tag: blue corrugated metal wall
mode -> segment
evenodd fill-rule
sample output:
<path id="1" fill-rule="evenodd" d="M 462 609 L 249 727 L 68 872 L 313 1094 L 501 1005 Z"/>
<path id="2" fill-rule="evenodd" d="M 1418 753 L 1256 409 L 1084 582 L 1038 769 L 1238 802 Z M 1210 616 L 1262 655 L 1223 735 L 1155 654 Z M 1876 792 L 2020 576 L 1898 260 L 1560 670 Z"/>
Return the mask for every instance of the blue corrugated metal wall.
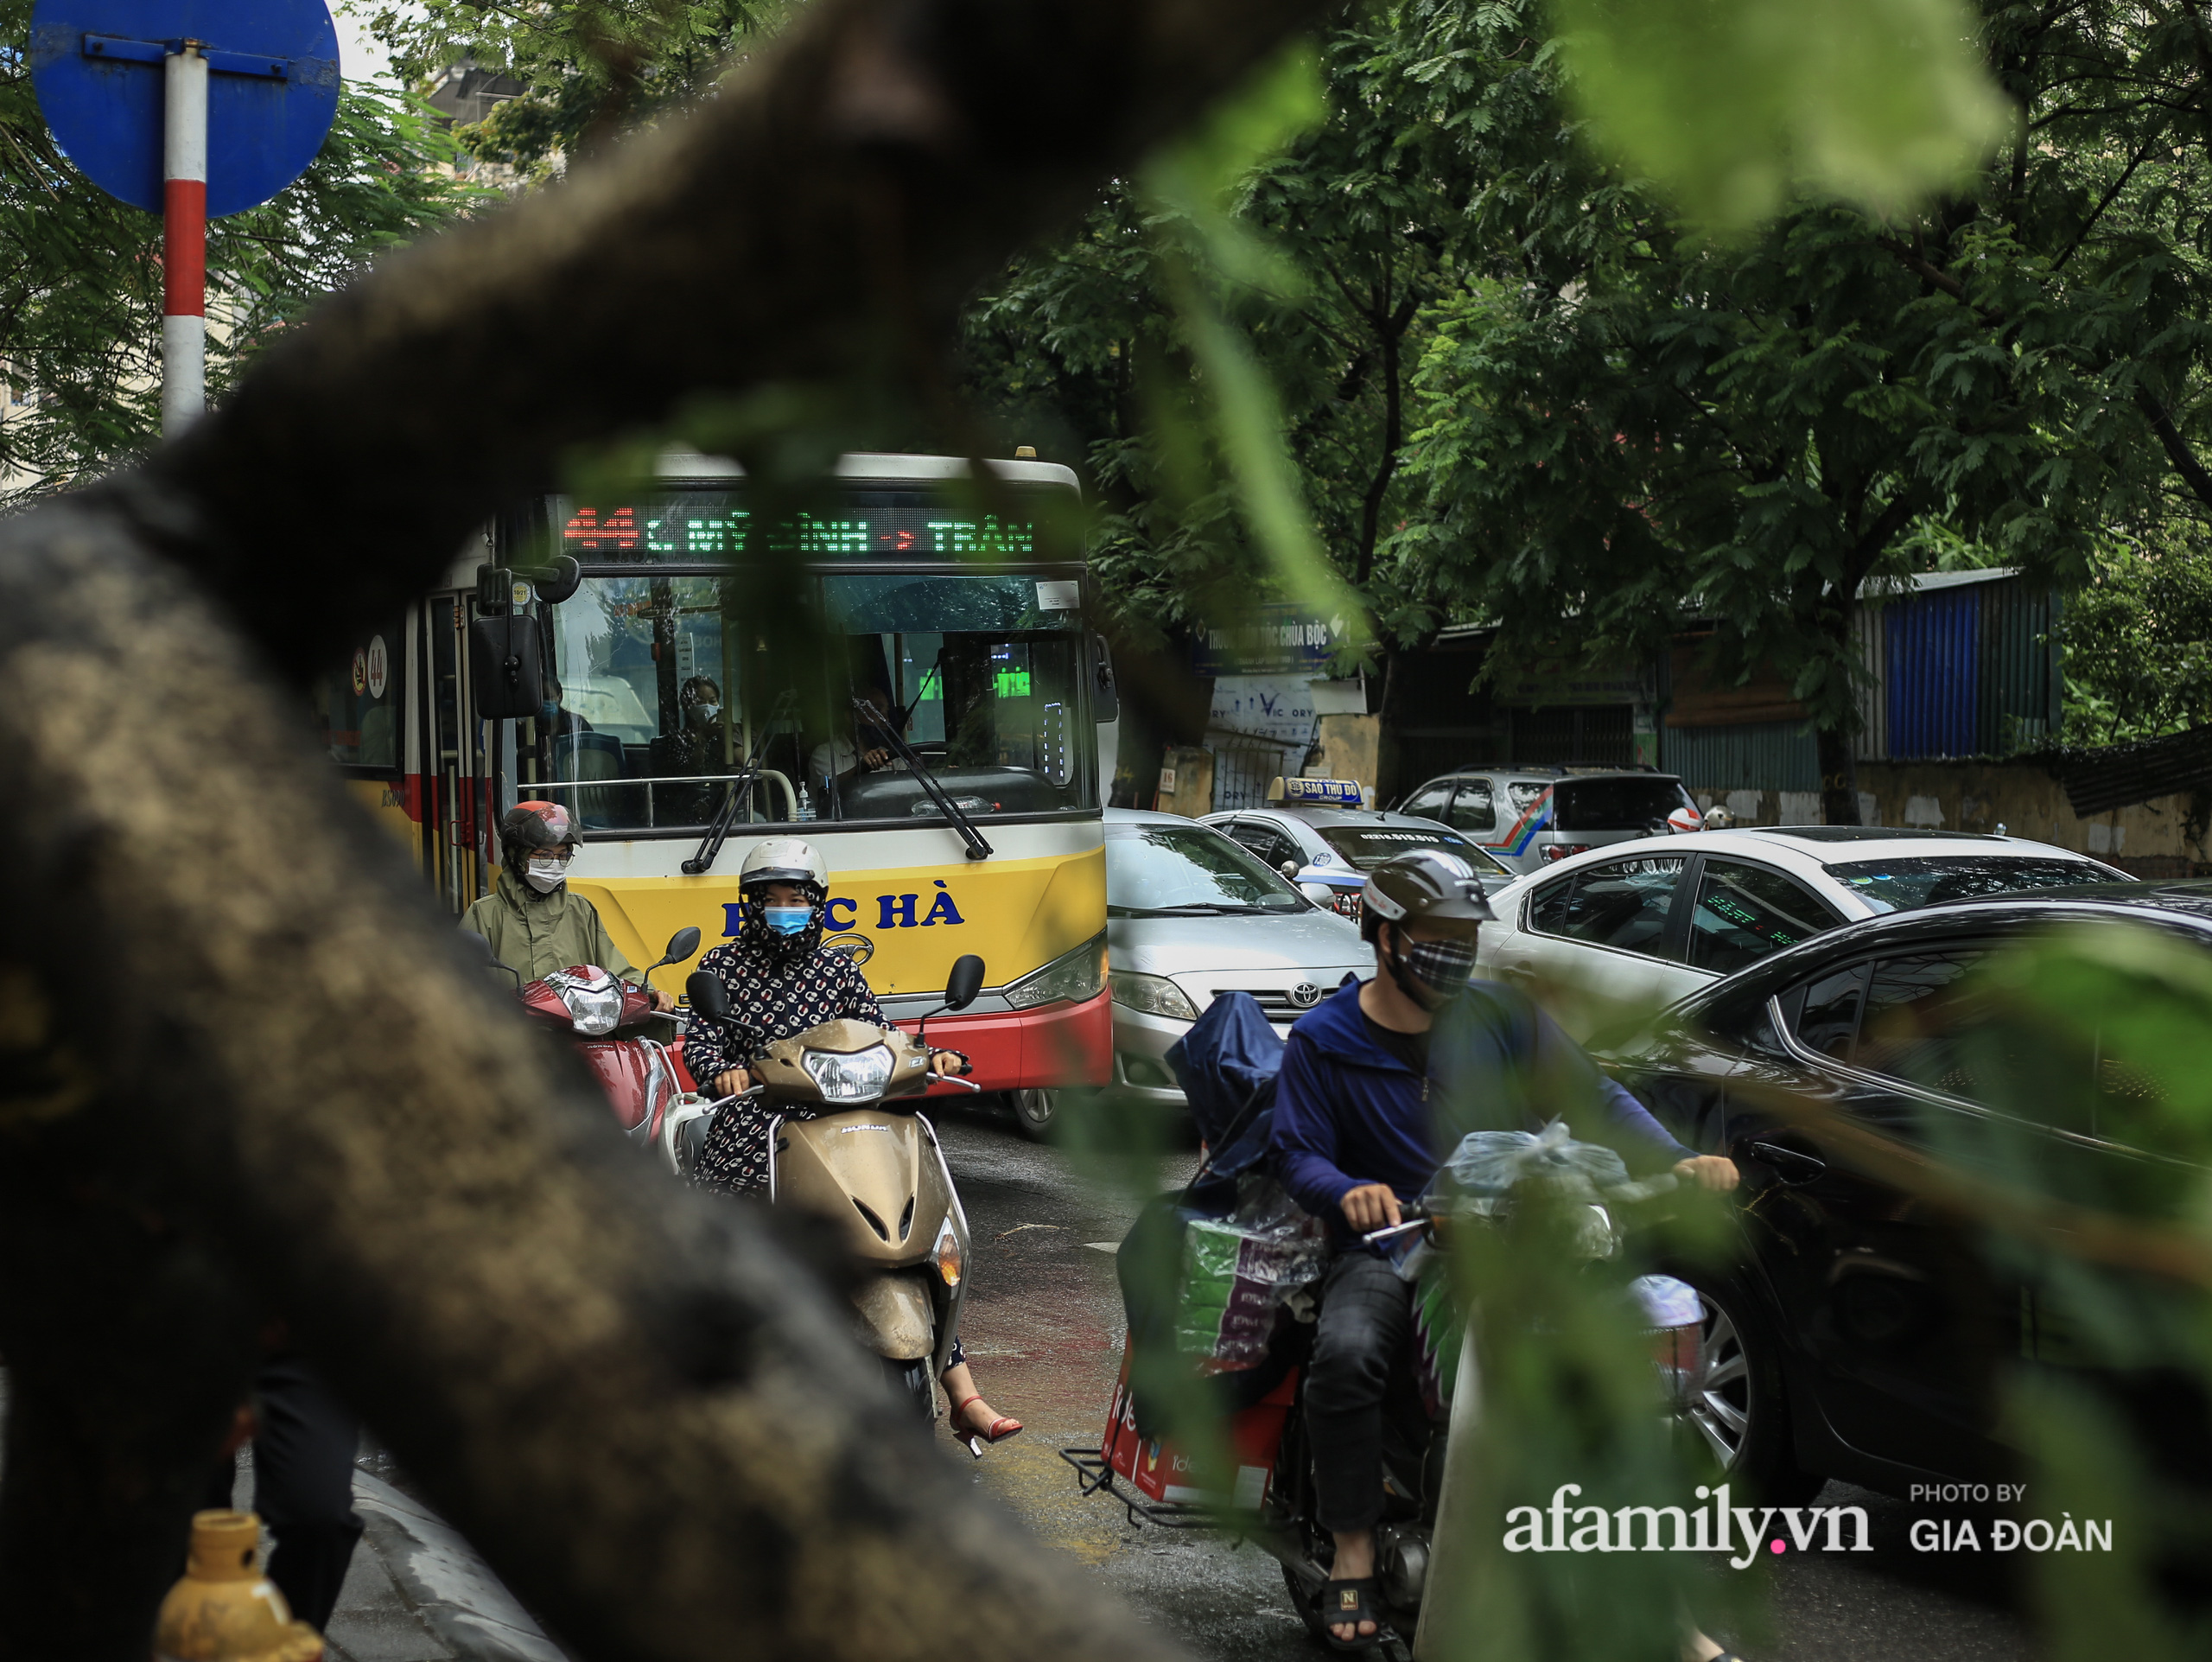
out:
<path id="1" fill-rule="evenodd" d="M 1897 758 L 1967 755 L 1980 753 L 1980 648 L 1981 597 L 1977 586 L 1919 595 L 1891 604 L 1884 619 L 1886 652 L 1886 739 L 1889 755 Z"/>
<path id="2" fill-rule="evenodd" d="M 2062 680 L 2053 635 L 2057 602 L 2049 589 L 2011 576 L 1923 591 L 1883 602 L 1859 630 L 1862 659 L 1874 677 L 1876 697 L 1862 706 L 1868 719 L 1856 742 L 1861 759 L 1910 759 L 2008 755 L 2037 744 L 2056 731 L 2059 722 Z"/>
<path id="3" fill-rule="evenodd" d="M 1694 790 L 1811 791 L 1820 788 L 1816 743 L 1808 723 L 1781 722 L 1689 728 L 1660 728 L 1660 766 L 1662 771 L 1677 774 Z"/>

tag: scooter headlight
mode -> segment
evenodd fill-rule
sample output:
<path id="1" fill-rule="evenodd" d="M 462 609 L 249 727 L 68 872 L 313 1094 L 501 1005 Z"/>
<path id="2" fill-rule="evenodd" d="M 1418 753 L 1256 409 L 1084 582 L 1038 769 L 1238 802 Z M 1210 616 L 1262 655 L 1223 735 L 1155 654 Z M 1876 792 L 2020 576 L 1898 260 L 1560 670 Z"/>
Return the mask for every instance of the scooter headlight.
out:
<path id="1" fill-rule="evenodd" d="M 932 1251 L 932 1258 L 941 1279 L 948 1289 L 957 1288 L 962 1277 L 963 1264 L 961 1248 L 950 1216 L 942 1222 Z"/>
<path id="2" fill-rule="evenodd" d="M 880 1096 L 891 1079 L 894 1060 L 887 1046 L 878 1045 L 853 1054 L 808 1049 L 803 1053 L 802 1064 L 825 1099 L 832 1101 L 862 1101 Z"/>
<path id="3" fill-rule="evenodd" d="M 623 1003 L 623 989 L 611 976 L 591 981 L 563 974 L 547 977 L 570 1015 L 574 1030 L 586 1036 L 599 1037 L 614 1030 L 620 1022 Z"/>

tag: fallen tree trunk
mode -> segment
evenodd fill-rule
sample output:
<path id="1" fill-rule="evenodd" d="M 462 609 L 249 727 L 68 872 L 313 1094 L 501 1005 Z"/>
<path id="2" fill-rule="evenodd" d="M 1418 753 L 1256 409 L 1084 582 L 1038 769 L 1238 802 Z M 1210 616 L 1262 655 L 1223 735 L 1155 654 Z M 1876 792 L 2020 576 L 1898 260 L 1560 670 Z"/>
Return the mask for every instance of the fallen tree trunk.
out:
<path id="1" fill-rule="evenodd" d="M 675 1193 L 619 1138 L 596 1092 L 463 953 L 402 856 L 355 812 L 306 738 L 289 691 L 351 629 L 425 589 L 473 526 L 516 492 L 548 482 L 565 448 L 659 420 L 690 392 L 800 381 L 859 386 L 914 361 L 973 283 L 1249 69 L 1307 14 L 1297 5 L 855 0 L 820 6 L 765 63 L 702 110 L 522 206 L 391 261 L 268 355 L 230 403 L 138 474 L 11 523 L 0 536 L 0 767 L 14 786 L 1 844 L 10 929 L 0 965 L 0 1200 L 13 1195 L 0 1340 L 21 1391 L 0 1508 L 0 1656 L 141 1658 L 175 1540 L 245 1362 L 251 1318 L 275 1313 L 519 1593 L 587 1656 L 672 1659 L 785 1650 L 825 1659 L 1105 1657 L 1146 1647 L 1139 1629 L 976 1496 L 879 1391 L 821 1277 L 751 1212 Z M 42 1254 L 79 1271 L 41 1279 Z"/>

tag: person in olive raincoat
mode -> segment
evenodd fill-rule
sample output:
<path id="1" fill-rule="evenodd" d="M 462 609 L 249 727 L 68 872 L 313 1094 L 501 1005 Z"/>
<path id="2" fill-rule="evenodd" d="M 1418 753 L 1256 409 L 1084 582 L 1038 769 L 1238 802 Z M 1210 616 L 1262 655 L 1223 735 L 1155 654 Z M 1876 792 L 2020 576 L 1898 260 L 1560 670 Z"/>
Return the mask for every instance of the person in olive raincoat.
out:
<path id="1" fill-rule="evenodd" d="M 518 803 L 500 823 L 501 863 L 493 893 L 476 901 L 463 917 L 461 927 L 480 934 L 489 944 L 494 957 L 519 973 L 525 983 L 577 965 L 595 965 L 618 977 L 636 983 L 640 974 L 613 943 L 592 901 L 567 889 L 567 871 L 580 840 L 569 810 L 555 802 L 535 800 Z M 673 998 L 662 989 L 652 990 L 656 1009 L 672 1009 Z"/>

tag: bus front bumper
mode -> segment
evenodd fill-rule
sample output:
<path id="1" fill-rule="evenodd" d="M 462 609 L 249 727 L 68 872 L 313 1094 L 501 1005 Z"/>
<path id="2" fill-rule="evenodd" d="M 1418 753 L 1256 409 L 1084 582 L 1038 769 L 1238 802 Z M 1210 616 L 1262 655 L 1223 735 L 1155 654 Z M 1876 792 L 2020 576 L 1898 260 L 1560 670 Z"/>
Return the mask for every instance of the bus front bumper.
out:
<path id="1" fill-rule="evenodd" d="M 1103 991 L 1084 1003 L 1056 1004 L 1036 1009 L 981 1016 L 944 1016 L 929 1020 L 926 1036 L 932 1047 L 960 1050 L 971 1060 L 970 1082 L 983 1091 L 1103 1086 L 1112 1081 L 1112 1039 L 1110 995 Z M 940 1083 L 931 1087 L 931 1096 L 967 1095 L 960 1087 Z M 916 1023 L 902 1021 L 897 1024 L 912 1032 Z"/>

